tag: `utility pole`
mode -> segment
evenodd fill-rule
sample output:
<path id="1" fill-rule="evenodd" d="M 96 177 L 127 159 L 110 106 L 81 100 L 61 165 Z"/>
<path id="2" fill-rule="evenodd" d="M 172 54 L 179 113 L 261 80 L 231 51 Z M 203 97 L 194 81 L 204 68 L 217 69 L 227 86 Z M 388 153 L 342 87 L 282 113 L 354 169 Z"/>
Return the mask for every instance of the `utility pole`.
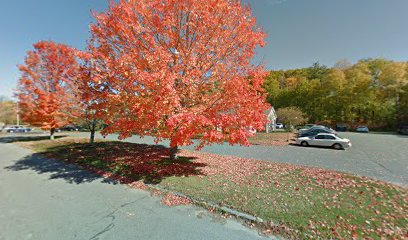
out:
<path id="1" fill-rule="evenodd" d="M 17 99 L 17 104 L 16 119 L 16 125 L 20 125 L 20 121 L 19 110 L 19 103 Z"/>
<path id="2" fill-rule="evenodd" d="M 16 125 L 20 125 L 20 121 L 19 110 L 20 112 L 19 105 L 19 90 L 17 89 L 16 105 Z"/>

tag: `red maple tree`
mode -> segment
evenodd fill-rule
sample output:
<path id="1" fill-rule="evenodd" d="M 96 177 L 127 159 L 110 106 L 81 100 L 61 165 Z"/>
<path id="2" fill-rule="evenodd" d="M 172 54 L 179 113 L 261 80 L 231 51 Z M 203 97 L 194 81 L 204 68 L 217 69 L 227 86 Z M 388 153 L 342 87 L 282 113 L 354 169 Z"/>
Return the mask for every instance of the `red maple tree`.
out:
<path id="1" fill-rule="evenodd" d="M 55 129 L 69 123 L 79 116 L 80 108 L 78 101 L 78 91 L 73 81 L 78 75 L 78 64 L 75 50 L 65 45 L 52 42 L 53 41 L 41 41 L 33 45 L 35 50 L 28 52 L 25 60 L 25 64 L 19 66 L 21 76 L 18 82 L 17 92 L 20 110 L 23 121 L 50 131 L 50 139 L 54 138 Z"/>
<path id="2" fill-rule="evenodd" d="M 81 103 L 82 109 L 82 113 L 81 118 L 90 132 L 90 144 L 94 144 L 96 130 L 100 128 L 102 124 L 101 118 L 98 117 L 103 110 L 99 107 L 102 100 L 97 98 L 101 93 L 99 88 L 98 90 L 98 85 L 95 85 L 92 80 L 96 72 L 93 70 L 94 62 L 90 53 L 86 51 L 77 51 L 77 55 L 80 61 L 79 73 L 79 77 L 75 79 L 75 83 L 79 91 L 79 100 Z"/>
<path id="3" fill-rule="evenodd" d="M 262 86 L 265 75 L 264 67 L 255 67 L 250 64 L 255 48 L 264 45 L 265 34 L 257 25 L 249 7 L 241 4 L 240 0 L 208 0 L 204 1 L 192 0 L 123 0 L 118 3 L 111 1 L 108 11 L 95 15 L 96 23 L 91 25 L 91 37 L 88 47 L 94 61 L 92 82 L 95 88 L 99 90 L 99 107 L 105 111 L 99 114 L 109 126 L 102 133 L 107 134 L 115 132 L 120 133 L 120 138 L 129 137 L 133 134 L 155 136 L 156 140 L 170 139 L 171 158 L 174 159 L 178 146 L 193 144 L 192 138 L 198 138 L 197 149 L 211 143 L 227 141 L 232 144 L 248 144 L 247 138 L 250 134 L 247 130 L 250 126 L 262 130 L 266 121 L 264 111 L 267 107 Z"/>

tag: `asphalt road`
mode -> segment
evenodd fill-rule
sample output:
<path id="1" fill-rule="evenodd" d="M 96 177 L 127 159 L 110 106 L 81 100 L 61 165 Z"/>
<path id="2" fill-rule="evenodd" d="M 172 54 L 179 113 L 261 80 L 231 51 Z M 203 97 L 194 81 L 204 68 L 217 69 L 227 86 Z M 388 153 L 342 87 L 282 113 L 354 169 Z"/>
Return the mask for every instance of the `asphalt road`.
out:
<path id="1" fill-rule="evenodd" d="M 255 232 L 232 220 L 222 220 L 202 209 L 191 206 L 168 207 L 161 205 L 158 198 L 150 196 L 147 192 L 135 189 L 107 180 L 71 165 L 56 161 L 39 158 L 28 150 L 12 144 L 0 143 L 0 240 L 16 240 L 33 239 L 44 240 L 87 239 L 91 240 L 114 239 L 178 239 L 264 239 Z"/>
<path id="2" fill-rule="evenodd" d="M 252 146 L 248 147 L 242 146 L 230 146 L 229 144 L 215 145 L 205 147 L 202 151 L 225 155 L 231 155 L 240 157 L 257 159 L 275 162 L 280 162 L 331 169 L 368 177 L 384 181 L 403 186 L 408 187 L 408 136 L 389 134 L 378 134 L 372 133 L 368 134 L 354 133 L 339 133 L 339 135 L 350 139 L 353 145 L 350 149 L 343 151 L 339 151 L 331 149 L 308 147 L 307 148 L 296 146 Z M 137 135 L 123 140 L 129 142 L 140 143 L 155 144 L 152 137 L 147 137 L 140 139 Z M 117 140 L 117 134 L 107 136 L 108 139 Z M 79 136 L 88 137 L 88 133 L 78 133 Z M 169 141 L 164 141 L 160 143 L 168 147 Z M 189 149 L 195 149 L 191 146 L 182 148 Z"/>

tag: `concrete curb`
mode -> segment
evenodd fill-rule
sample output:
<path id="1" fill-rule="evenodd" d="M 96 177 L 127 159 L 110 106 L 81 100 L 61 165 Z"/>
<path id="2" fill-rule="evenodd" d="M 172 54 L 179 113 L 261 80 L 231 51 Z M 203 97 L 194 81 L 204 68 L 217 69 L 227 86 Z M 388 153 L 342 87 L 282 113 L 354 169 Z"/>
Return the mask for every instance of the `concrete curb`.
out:
<path id="1" fill-rule="evenodd" d="M 258 217 L 245 213 L 226 207 L 204 199 L 197 198 L 178 192 L 167 189 L 153 184 L 142 183 L 146 186 L 151 189 L 173 194 L 177 196 L 186 198 L 190 200 L 194 205 L 207 209 L 215 209 L 219 213 L 225 213 L 236 218 L 237 221 L 241 220 L 243 224 L 248 224 L 248 226 L 258 225 L 262 225 L 264 222 L 264 220 Z M 101 176 L 102 178 L 109 179 L 116 181 L 120 184 L 126 185 L 133 188 L 131 184 L 127 182 L 127 178 L 93 167 L 85 165 L 58 159 L 48 158 L 44 156 L 40 153 L 32 153 L 33 155 L 37 155 L 41 158 L 55 161 L 62 162 L 81 168 L 94 174 Z M 258 230 L 259 234 L 266 236 L 272 239 L 286 239 L 281 236 L 271 235 L 265 235 L 261 233 L 261 230 Z M 143 191 L 150 191 L 147 189 L 137 188 Z"/>
<path id="2" fill-rule="evenodd" d="M 182 197 L 187 198 L 193 202 L 191 203 L 193 203 L 200 206 L 204 205 L 208 207 L 206 208 L 211 208 L 215 209 L 220 212 L 224 212 L 235 217 L 246 221 L 253 222 L 260 224 L 264 222 L 264 220 L 258 217 L 245 213 L 236 210 L 211 202 L 204 199 L 195 198 L 191 196 L 181 193 L 169 190 L 170 189 L 163 188 L 156 185 L 148 184 L 145 185 L 149 187 L 163 192 L 174 194 L 174 195 Z"/>
<path id="3" fill-rule="evenodd" d="M 236 217 L 237 218 L 249 222 L 260 224 L 264 222 L 264 220 L 258 217 L 245 213 L 214 203 L 204 199 L 195 198 L 191 196 L 178 192 L 174 191 L 152 184 L 143 184 L 152 189 L 157 190 L 162 192 L 174 194 L 174 195 L 186 198 L 196 205 L 215 209 L 220 212 L 223 212 Z M 128 183 L 123 182 L 121 181 L 126 180 L 126 178 L 97 168 L 84 165 L 76 163 L 68 162 L 62 160 L 54 159 L 49 159 L 54 161 L 63 162 L 76 166 L 105 178 L 110 179 L 117 181 L 122 184 L 127 185 L 131 187 L 132 186 Z M 33 153 L 33 154 L 45 159 L 48 159 L 43 156 L 39 153 Z"/>

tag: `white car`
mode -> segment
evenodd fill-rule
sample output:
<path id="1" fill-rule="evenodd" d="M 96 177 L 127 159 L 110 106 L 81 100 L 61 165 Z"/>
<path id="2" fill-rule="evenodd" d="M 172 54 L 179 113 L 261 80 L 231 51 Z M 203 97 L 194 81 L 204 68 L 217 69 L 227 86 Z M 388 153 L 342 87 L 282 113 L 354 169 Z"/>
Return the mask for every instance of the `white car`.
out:
<path id="1" fill-rule="evenodd" d="M 252 134 L 258 133 L 257 132 L 257 130 L 255 128 L 251 127 L 250 127 L 246 129 L 248 130 L 248 132 Z"/>
<path id="2" fill-rule="evenodd" d="M 344 138 L 340 138 L 340 137 L 334 134 L 326 133 L 320 133 L 315 136 L 307 137 L 303 137 L 297 138 L 296 142 L 297 144 L 305 147 L 310 146 L 332 147 L 337 150 L 344 149 L 351 147 L 352 145 L 349 139 Z"/>
<path id="3" fill-rule="evenodd" d="M 275 127 L 277 128 L 275 129 L 283 129 L 284 127 L 285 126 L 281 123 L 276 123 Z"/>

